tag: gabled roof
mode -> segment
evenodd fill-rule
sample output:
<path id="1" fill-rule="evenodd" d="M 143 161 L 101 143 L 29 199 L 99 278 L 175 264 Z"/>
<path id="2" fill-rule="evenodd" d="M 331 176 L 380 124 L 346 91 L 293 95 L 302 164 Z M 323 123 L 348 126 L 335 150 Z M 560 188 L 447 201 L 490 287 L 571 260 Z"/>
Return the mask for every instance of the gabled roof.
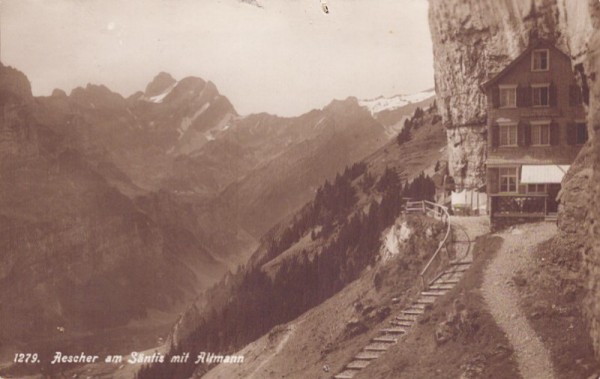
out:
<path id="1" fill-rule="evenodd" d="M 502 78 L 524 59 L 529 58 L 531 51 L 535 49 L 545 48 L 553 50 L 561 54 L 566 57 L 570 60 L 571 57 L 547 40 L 537 38 L 539 39 L 532 39 L 528 47 L 521 54 L 508 64 L 505 68 L 495 75 L 490 79 L 484 82 L 479 86 L 484 90 Z"/>

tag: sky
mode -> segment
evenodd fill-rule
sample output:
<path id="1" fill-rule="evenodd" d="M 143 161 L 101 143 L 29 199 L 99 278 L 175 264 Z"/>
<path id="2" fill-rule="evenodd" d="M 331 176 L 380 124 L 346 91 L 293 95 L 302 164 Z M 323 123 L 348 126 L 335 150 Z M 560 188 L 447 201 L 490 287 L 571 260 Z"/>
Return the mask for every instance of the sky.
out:
<path id="1" fill-rule="evenodd" d="M 319 0 L 257 0 L 259 7 L 236 0 L 0 0 L 1 62 L 23 71 L 31 81 L 34 95 L 49 95 L 55 87 L 70 92 L 73 88 L 91 83 L 103 84 L 126 97 L 142 89 L 162 70 L 179 79 L 193 75 L 214 82 L 222 94 L 227 96 L 240 114 L 267 112 L 285 116 L 294 116 L 326 105 L 332 100 L 355 96 L 362 99 L 413 93 L 433 87 L 433 56 L 427 18 L 428 0 L 327 0 L 330 13 L 324 14 Z"/>

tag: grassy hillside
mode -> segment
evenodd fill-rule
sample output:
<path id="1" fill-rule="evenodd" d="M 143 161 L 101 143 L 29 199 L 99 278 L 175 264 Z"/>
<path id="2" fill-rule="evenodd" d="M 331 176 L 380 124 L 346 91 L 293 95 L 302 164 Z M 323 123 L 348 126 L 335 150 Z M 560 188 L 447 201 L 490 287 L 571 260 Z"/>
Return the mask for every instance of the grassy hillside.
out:
<path id="1" fill-rule="evenodd" d="M 332 182 L 327 182 L 317 190 L 314 199 L 293 216 L 266 234 L 249 264 L 235 273 L 227 276 L 209 292 L 205 300 L 210 306 L 202 315 L 200 324 L 186 337 L 178 338 L 179 346 L 172 346 L 171 353 L 186 351 L 211 351 L 232 352 L 267 333 L 273 326 L 287 322 L 328 299 L 360 277 L 364 270 L 377 264 L 382 232 L 391 225 L 399 214 L 403 197 L 433 197 L 432 182 L 423 176 L 417 177 L 409 183 L 403 183 L 401 178 L 413 178 L 422 170 L 434 166 L 446 141 L 438 116 L 431 110 L 417 115 L 411 121 L 412 139 L 400 145 L 395 141 L 366 160 L 349 167 Z M 138 378 L 187 378 L 197 368 L 193 365 L 174 365 L 163 364 L 142 368 Z M 427 161 L 416 164 L 417 156 Z"/>
<path id="2" fill-rule="evenodd" d="M 440 236 L 436 232 L 442 230 L 436 222 L 430 219 L 417 216 L 406 217 L 402 216 L 395 222 L 397 226 L 404 225 L 413 231 L 408 241 L 400 246 L 396 254 L 387 259 L 381 258 L 371 267 L 363 272 L 359 278 L 346 286 L 339 292 L 322 303 L 286 323 L 275 327 L 262 337 L 246 346 L 235 354 L 244 355 L 247 361 L 242 365 L 221 365 L 208 372 L 205 377 L 209 379 L 276 378 L 328 378 L 373 338 L 378 334 L 379 326 L 388 325 L 389 319 L 412 300 L 416 294 L 412 289 L 416 282 L 418 273 L 434 250 Z M 429 227 L 435 233 L 428 237 L 427 232 Z M 326 366 L 330 367 L 329 373 L 322 369 Z M 380 249 L 379 256 L 384 255 Z"/>

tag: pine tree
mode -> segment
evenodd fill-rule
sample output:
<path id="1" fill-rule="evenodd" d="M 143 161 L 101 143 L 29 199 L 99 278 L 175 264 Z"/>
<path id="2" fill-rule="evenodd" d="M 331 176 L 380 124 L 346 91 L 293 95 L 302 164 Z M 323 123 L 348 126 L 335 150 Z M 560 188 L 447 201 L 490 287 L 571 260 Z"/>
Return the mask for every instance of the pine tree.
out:
<path id="1" fill-rule="evenodd" d="M 396 138 L 396 142 L 401 146 L 412 139 L 411 128 L 407 128 L 406 125 L 399 133 Z"/>

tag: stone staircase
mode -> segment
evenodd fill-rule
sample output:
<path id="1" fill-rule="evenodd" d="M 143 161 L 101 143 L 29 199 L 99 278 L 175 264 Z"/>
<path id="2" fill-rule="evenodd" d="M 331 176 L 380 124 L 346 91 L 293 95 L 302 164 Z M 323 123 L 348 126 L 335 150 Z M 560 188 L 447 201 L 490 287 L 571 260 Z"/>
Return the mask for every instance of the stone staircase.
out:
<path id="1" fill-rule="evenodd" d="M 358 372 L 366 367 L 381 356 L 393 345 L 399 342 L 410 330 L 424 313 L 427 307 L 435 303 L 438 298 L 444 295 L 448 292 L 458 283 L 464 272 L 468 270 L 472 260 L 462 260 L 449 263 L 449 267 L 435 280 L 431 284 L 427 289 L 421 292 L 417 300 L 410 306 L 403 310 L 390 321 L 390 326 L 380 330 L 380 335 L 371 339 L 370 344 L 366 346 L 345 366 L 343 371 L 333 377 L 336 379 L 349 379 L 354 377 Z"/>
<path id="2" fill-rule="evenodd" d="M 390 347 L 399 342 L 411 329 L 425 312 L 427 308 L 432 306 L 436 300 L 450 291 L 458 283 L 465 272 L 469 269 L 473 259 L 471 248 L 471 242 L 465 229 L 459 226 L 455 229 L 459 234 L 463 234 L 466 239 L 453 241 L 457 259 L 450 261 L 444 270 L 434 280 L 430 281 L 420 293 L 416 301 L 393 317 L 389 322 L 389 326 L 380 329 L 379 335 L 371 339 L 370 343 L 357 353 L 350 362 L 345 365 L 342 371 L 332 378 L 337 379 L 348 379 L 352 378 L 363 369 L 381 357 Z"/>

